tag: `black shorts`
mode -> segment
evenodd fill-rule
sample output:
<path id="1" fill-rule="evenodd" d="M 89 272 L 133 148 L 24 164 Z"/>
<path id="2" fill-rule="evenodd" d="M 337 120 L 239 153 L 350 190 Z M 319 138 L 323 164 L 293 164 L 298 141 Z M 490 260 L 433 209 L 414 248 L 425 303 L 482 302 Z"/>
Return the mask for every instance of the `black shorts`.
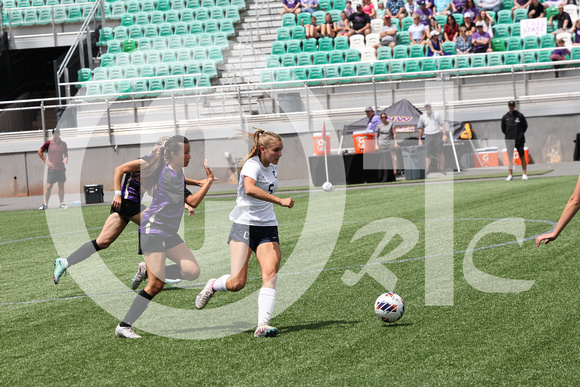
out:
<path id="1" fill-rule="evenodd" d="M 514 147 L 518 152 L 518 154 L 520 158 L 520 160 L 524 160 L 525 157 L 524 152 L 524 144 L 514 144 L 514 140 L 507 140 L 506 143 L 506 147 L 508 159 L 510 163 L 513 163 Z"/>
<path id="2" fill-rule="evenodd" d="M 133 202 L 128 200 L 122 199 L 120 211 L 111 206 L 110 214 L 118 213 L 123 221 L 127 224 L 129 223 L 132 217 L 140 213 L 146 209 L 146 207 L 140 203 Z"/>
<path id="3" fill-rule="evenodd" d="M 147 253 L 164 252 L 174 247 L 179 245 L 184 242 L 180 236 L 176 234 L 171 236 L 167 236 L 159 234 L 145 234 L 139 233 L 139 254 Z"/>
<path id="4" fill-rule="evenodd" d="M 430 135 L 425 134 L 425 144 L 426 156 L 436 156 L 439 154 L 443 153 L 443 138 L 442 140 L 443 132 Z"/>
<path id="5" fill-rule="evenodd" d="M 65 169 L 61 170 L 50 170 L 49 168 L 47 175 L 47 183 L 49 184 L 53 184 L 59 182 L 65 182 L 66 180 L 66 171 Z"/>
<path id="6" fill-rule="evenodd" d="M 277 226 L 252 226 L 233 223 L 228 239 L 228 245 L 232 239 L 234 240 L 242 242 L 249 246 L 250 249 L 255 252 L 258 246 L 263 243 L 274 242 L 279 244 L 278 231 Z"/>

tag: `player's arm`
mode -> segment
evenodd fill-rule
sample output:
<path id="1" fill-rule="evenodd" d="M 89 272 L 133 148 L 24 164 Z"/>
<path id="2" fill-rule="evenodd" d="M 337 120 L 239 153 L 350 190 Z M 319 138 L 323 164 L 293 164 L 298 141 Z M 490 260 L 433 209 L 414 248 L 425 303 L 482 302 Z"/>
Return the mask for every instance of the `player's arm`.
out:
<path id="1" fill-rule="evenodd" d="M 539 247 L 543 240 L 547 245 L 550 241 L 554 241 L 559 235 L 562 231 L 572 219 L 580 208 L 580 175 L 574 191 L 572 195 L 568 201 L 558 222 L 556 226 L 553 231 L 539 236 L 536 239 L 536 246 Z"/>
<path id="2" fill-rule="evenodd" d="M 294 200 L 290 198 L 285 198 L 283 199 L 269 193 L 256 186 L 256 180 L 248 176 L 244 176 L 244 188 L 247 195 L 254 198 L 272 203 L 277 204 L 283 207 L 292 208 L 294 204 Z"/>
<path id="3" fill-rule="evenodd" d="M 52 167 L 52 163 L 46 159 L 44 155 L 44 151 L 48 149 L 46 149 L 46 144 L 44 144 L 38 151 L 39 158 L 40 157 L 43 161 L 44 163 L 50 167 Z"/>
<path id="4" fill-rule="evenodd" d="M 197 180 L 185 178 L 185 184 L 188 185 L 193 185 L 198 186 L 200 187 L 204 185 L 207 179 L 199 180 Z M 213 181 L 217 181 L 218 179 L 219 178 L 215 177 L 214 176 Z"/>
<path id="5" fill-rule="evenodd" d="M 63 159 L 63 163 L 66 164 L 68 163 L 68 147 L 65 142 L 65 148 L 63 154 L 64 158 Z"/>
<path id="6" fill-rule="evenodd" d="M 207 177 L 205 181 L 199 190 L 195 194 L 189 195 L 185 198 L 185 203 L 193 208 L 197 208 L 197 207 L 201 202 L 206 195 L 214 180 L 214 176 L 213 171 L 209 168 L 207 159 L 204 162 L 204 166 L 206 173 Z"/>
<path id="7" fill-rule="evenodd" d="M 122 199 L 121 197 L 122 179 L 124 174 L 127 173 L 139 172 L 146 163 L 143 159 L 138 159 L 123 164 L 119 166 L 115 169 L 114 178 L 114 188 L 115 194 L 112 203 L 113 208 L 118 209 L 120 208 Z"/>

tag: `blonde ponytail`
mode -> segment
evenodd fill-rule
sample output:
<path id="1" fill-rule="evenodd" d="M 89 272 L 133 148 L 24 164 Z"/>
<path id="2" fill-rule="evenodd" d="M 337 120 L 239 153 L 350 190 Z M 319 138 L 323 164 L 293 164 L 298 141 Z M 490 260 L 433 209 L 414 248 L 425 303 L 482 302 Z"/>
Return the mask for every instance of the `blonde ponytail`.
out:
<path id="1" fill-rule="evenodd" d="M 242 168 L 246 161 L 255 156 L 260 156 L 260 146 L 269 147 L 273 141 L 282 141 L 282 138 L 278 134 L 271 132 L 265 131 L 262 129 L 257 129 L 256 127 L 256 132 L 252 133 L 246 132 L 248 137 L 253 137 L 254 141 L 254 144 L 250 152 L 241 162 L 239 166 L 240 170 Z"/>

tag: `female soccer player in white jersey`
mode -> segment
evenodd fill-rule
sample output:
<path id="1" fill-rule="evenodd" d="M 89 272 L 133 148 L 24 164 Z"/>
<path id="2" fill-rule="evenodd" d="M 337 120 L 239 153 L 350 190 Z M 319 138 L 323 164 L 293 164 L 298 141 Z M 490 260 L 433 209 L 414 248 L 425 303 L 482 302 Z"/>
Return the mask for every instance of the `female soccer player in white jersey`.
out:
<path id="1" fill-rule="evenodd" d="M 188 165 L 191 158 L 189 141 L 185 137 L 177 135 L 169 139 L 159 154 L 156 160 L 151 160 L 142 170 L 141 187 L 152 195 L 152 203 L 144 213 L 139 229 L 140 245 L 144 255 L 148 276 L 148 282 L 145 288 L 139 293 L 122 321 L 115 329 L 116 336 L 127 338 L 140 338 L 132 329 L 133 323 L 140 317 L 147 307 L 151 299 L 163 289 L 166 277 L 173 278 L 181 278 L 192 281 L 199 277 L 200 270 L 196 260 L 189 248 L 177 233 L 182 219 L 184 202 L 195 208 L 203 200 L 214 180 L 214 176 L 206 161 L 204 165 L 207 178 L 199 191 L 193 194 L 185 187 L 185 180 L 182 169 Z M 165 267 L 166 257 L 173 261 L 177 264 Z"/>
<path id="2" fill-rule="evenodd" d="M 275 133 L 258 130 L 254 135 L 254 145 L 252 151 L 243 161 L 237 193 L 236 207 L 230 214 L 230 219 L 234 222 L 228 239 L 231 255 L 231 273 L 209 281 L 196 298 L 196 308 L 203 309 L 215 292 L 224 291 L 240 291 L 246 285 L 249 258 L 254 251 L 262 272 L 262 285 L 258 299 L 258 326 L 254 334 L 255 337 L 273 337 L 277 335 L 278 329 L 269 325 L 275 302 L 276 292 L 276 279 L 281 260 L 276 217 L 273 208 L 273 203 L 288 208 L 294 207 L 294 200 L 290 198 L 282 199 L 274 195 L 278 186 L 277 165 L 282 154 L 283 145 L 281 137 Z"/>
<path id="3" fill-rule="evenodd" d="M 556 240 L 559 235 L 576 214 L 580 208 L 580 176 L 579 178 L 574 191 L 563 211 L 559 220 L 556 226 L 552 232 L 546 233 L 541 235 L 536 238 L 536 246 L 539 247 L 544 240 L 546 245 L 547 244 L 552 241 Z"/>
<path id="4" fill-rule="evenodd" d="M 112 203 L 110 213 L 98 237 L 94 240 L 85 243 L 66 258 L 59 258 L 55 259 L 53 278 L 55 284 L 59 283 L 60 278 L 70 266 L 80 263 L 96 252 L 108 248 L 122 233 L 130 221 L 140 224 L 145 206 L 141 203 L 142 195 L 140 187 L 140 172 L 151 160 L 156 158 L 169 137 L 165 136 L 159 139 L 150 154 L 139 159 L 122 164 L 115 169 L 114 178 L 114 187 L 115 193 Z M 139 270 L 140 278 L 134 277 L 132 284 L 134 290 L 146 276 L 144 266 Z M 201 186 L 206 182 L 187 179 L 185 184 Z"/>

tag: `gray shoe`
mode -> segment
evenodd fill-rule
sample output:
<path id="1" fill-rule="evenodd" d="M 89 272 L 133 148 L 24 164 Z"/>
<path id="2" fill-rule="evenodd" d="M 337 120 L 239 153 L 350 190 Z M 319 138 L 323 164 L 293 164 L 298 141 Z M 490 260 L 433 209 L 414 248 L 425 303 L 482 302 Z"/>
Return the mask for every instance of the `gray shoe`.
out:
<path id="1" fill-rule="evenodd" d="M 207 304 L 215 292 L 212 287 L 213 284 L 216 279 L 210 279 L 206 284 L 200 293 L 196 296 L 195 305 L 197 309 L 203 309 Z"/>

